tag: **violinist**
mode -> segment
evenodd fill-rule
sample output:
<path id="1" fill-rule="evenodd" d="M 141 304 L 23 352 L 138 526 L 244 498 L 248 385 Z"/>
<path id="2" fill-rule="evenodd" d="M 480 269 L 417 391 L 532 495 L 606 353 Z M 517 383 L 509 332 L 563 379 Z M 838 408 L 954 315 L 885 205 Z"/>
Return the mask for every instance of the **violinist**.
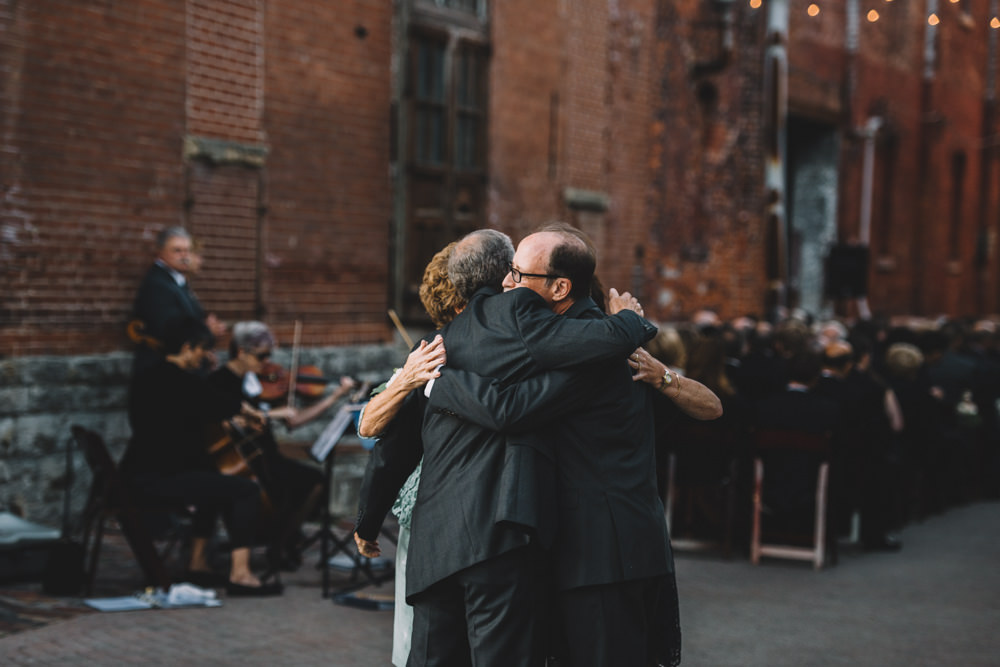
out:
<path id="1" fill-rule="evenodd" d="M 320 498 L 324 480 L 322 472 L 317 468 L 306 463 L 293 460 L 280 453 L 270 423 L 279 420 L 289 429 L 293 429 L 318 417 L 345 395 L 356 385 L 350 377 L 342 377 L 336 389 L 317 402 L 303 409 L 287 406 L 262 410 L 269 420 L 259 432 L 258 439 L 268 482 L 264 489 L 273 497 L 276 512 L 269 530 L 282 552 L 277 555 L 283 568 L 295 570 L 301 563 L 302 523 Z M 262 373 L 272 353 L 276 340 L 267 325 L 258 321 L 237 322 L 232 329 L 228 361 L 209 376 L 209 382 L 235 400 L 244 400 L 261 408 L 265 407 L 260 398 L 262 387 L 258 374 Z"/>
<path id="2" fill-rule="evenodd" d="M 250 570 L 250 548 L 254 541 L 260 498 L 256 484 L 249 479 L 224 475 L 217 470 L 204 445 L 203 433 L 206 427 L 238 414 L 253 416 L 257 413 L 237 396 L 224 394 L 196 373 L 214 342 L 214 337 L 202 321 L 188 317 L 168 323 L 163 339 L 164 358 L 135 377 L 130 390 L 128 411 L 132 435 L 120 465 L 121 472 L 136 497 L 150 502 L 195 507 L 192 547 L 187 580 L 200 585 L 224 585 L 229 595 L 276 595 L 282 592 L 279 584 L 265 584 Z M 214 576 L 207 560 L 207 544 L 213 534 L 218 513 L 223 516 L 232 549 L 228 578 Z"/>

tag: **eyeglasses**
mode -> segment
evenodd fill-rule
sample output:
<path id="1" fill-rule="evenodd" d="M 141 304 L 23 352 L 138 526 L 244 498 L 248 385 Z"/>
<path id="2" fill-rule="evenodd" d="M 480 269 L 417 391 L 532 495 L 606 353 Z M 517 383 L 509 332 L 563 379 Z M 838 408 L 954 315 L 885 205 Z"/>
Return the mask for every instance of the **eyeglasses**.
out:
<path id="1" fill-rule="evenodd" d="M 520 283 L 524 278 L 531 277 L 549 279 L 564 277 L 556 274 L 540 274 L 523 272 L 517 269 L 511 264 L 509 269 L 512 280 L 516 283 Z"/>
<path id="2" fill-rule="evenodd" d="M 269 349 L 258 353 L 254 352 L 249 352 L 249 354 L 255 358 L 260 362 L 264 362 L 270 358 L 273 351 Z"/>

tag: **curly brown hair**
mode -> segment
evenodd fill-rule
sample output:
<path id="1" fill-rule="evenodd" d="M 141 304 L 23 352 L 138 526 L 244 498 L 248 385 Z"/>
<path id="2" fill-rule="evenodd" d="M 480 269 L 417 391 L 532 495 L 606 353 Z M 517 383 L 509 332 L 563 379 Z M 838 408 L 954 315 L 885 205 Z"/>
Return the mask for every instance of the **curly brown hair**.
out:
<path id="1" fill-rule="evenodd" d="M 423 278 L 419 291 L 420 300 L 435 326 L 439 329 L 452 320 L 462 308 L 466 305 L 466 301 L 460 297 L 454 285 L 448 277 L 448 261 L 457 242 L 452 242 L 436 253 L 428 264 L 424 271 Z"/>

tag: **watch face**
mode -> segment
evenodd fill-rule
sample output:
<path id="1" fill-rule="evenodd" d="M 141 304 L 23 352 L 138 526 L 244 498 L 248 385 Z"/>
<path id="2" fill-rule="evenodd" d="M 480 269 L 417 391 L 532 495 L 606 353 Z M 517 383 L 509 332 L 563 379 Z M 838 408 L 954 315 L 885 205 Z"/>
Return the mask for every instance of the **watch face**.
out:
<path id="1" fill-rule="evenodd" d="M 673 377 L 669 370 L 664 373 L 663 383 L 667 385 L 672 384 L 673 380 Z"/>

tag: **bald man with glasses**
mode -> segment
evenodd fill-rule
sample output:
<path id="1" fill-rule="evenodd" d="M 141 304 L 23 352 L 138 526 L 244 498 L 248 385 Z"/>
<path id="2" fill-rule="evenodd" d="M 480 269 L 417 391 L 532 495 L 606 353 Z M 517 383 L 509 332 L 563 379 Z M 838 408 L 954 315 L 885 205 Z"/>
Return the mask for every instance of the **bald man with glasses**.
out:
<path id="1" fill-rule="evenodd" d="M 476 359 L 463 357 L 461 347 L 447 344 L 448 362 L 430 392 L 428 411 L 454 414 L 490 430 L 506 434 L 509 449 L 548 448 L 554 458 L 556 475 L 556 537 L 547 580 L 553 585 L 553 648 L 560 665 L 614 666 L 680 663 L 680 632 L 677 597 L 669 538 L 655 479 L 655 443 L 652 402 L 657 390 L 694 418 L 711 419 L 721 416 L 721 401 L 703 384 L 675 375 L 643 350 L 636 350 L 628 364 L 624 359 L 611 359 L 571 369 L 543 373 L 512 383 L 502 378 L 483 377 Z M 580 231 L 559 224 L 522 240 L 503 284 L 508 293 L 533 291 L 566 320 L 600 321 L 608 317 L 589 296 L 596 255 Z"/>

